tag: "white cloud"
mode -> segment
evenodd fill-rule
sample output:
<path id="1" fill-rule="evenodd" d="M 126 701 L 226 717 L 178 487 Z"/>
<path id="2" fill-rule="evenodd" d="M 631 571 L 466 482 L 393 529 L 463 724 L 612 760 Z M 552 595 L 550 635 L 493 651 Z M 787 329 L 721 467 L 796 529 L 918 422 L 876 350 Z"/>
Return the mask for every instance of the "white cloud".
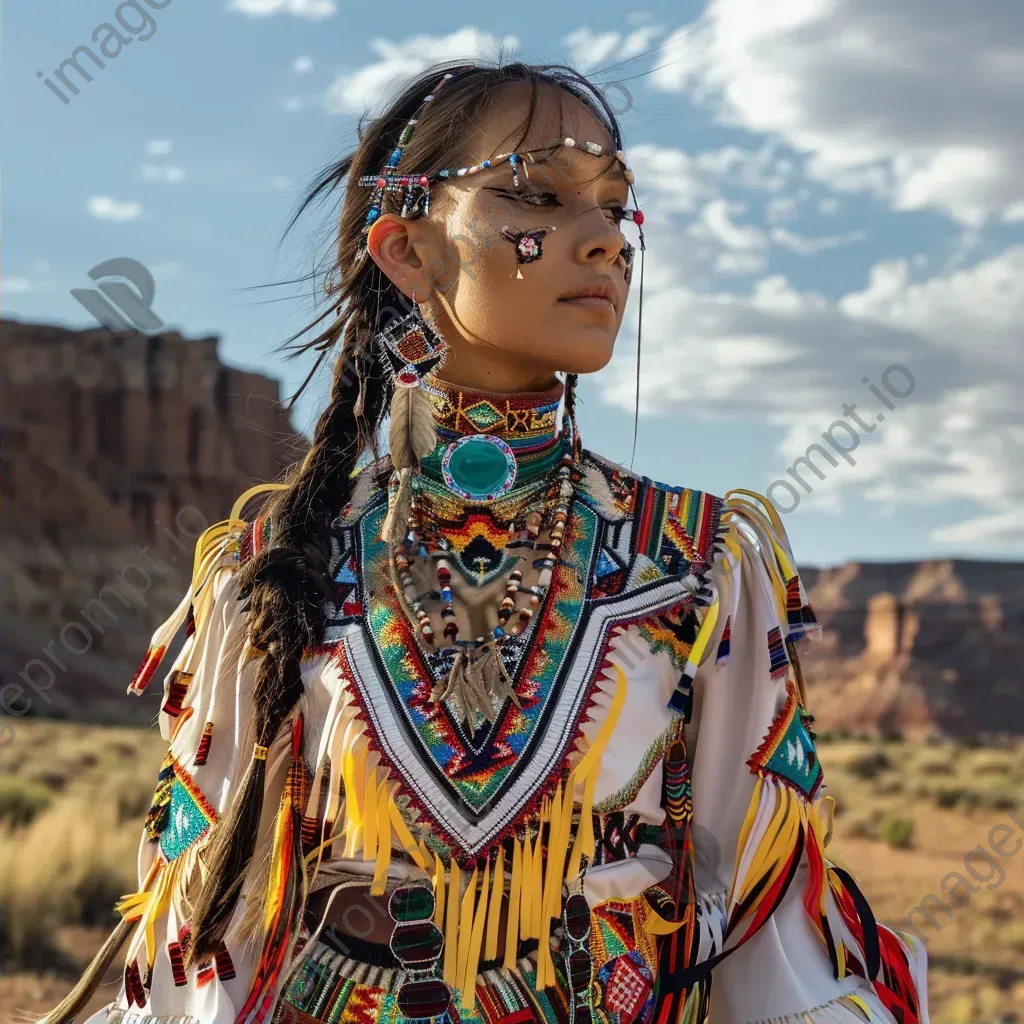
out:
<path id="1" fill-rule="evenodd" d="M 307 56 L 301 56 L 296 58 L 292 65 L 292 71 L 296 74 L 305 74 L 311 71 L 314 66 L 313 60 Z"/>
<path id="2" fill-rule="evenodd" d="M 575 29 L 561 40 L 562 44 L 569 52 L 569 64 L 588 74 L 599 69 L 604 63 L 630 60 L 647 51 L 658 37 L 664 33 L 664 27 L 653 25 L 645 25 L 626 34 L 615 31 L 596 32 L 586 26 Z"/>
<path id="3" fill-rule="evenodd" d="M 419 35 L 396 42 L 379 38 L 371 40 L 370 47 L 381 59 L 353 72 L 340 75 L 329 86 L 324 97 L 324 107 L 329 114 L 346 114 L 359 113 L 369 108 L 381 108 L 385 98 L 390 96 L 397 85 L 417 75 L 434 63 L 462 59 L 494 59 L 500 50 L 507 56 L 519 46 L 519 39 L 514 36 L 499 37 L 474 27 L 464 27 L 450 34 L 441 36 Z"/>
<path id="4" fill-rule="evenodd" d="M 789 161 L 777 159 L 778 144 L 769 142 L 757 150 L 748 150 L 732 144 L 713 150 L 702 151 L 696 155 L 695 160 L 698 166 L 720 181 L 749 189 L 777 192 L 785 188 L 793 174 L 793 166 Z"/>
<path id="5" fill-rule="evenodd" d="M 737 224 L 732 218 L 732 214 L 743 214 L 746 209 L 746 204 L 719 197 L 707 203 L 702 209 L 697 220 L 687 230 L 693 237 L 715 241 L 725 249 L 744 251 L 762 251 L 766 246 L 767 238 L 764 232 L 755 226 Z"/>
<path id="6" fill-rule="evenodd" d="M 767 202 L 765 210 L 765 218 L 768 223 L 794 219 L 797 215 L 797 200 L 795 196 L 774 196 Z"/>
<path id="7" fill-rule="evenodd" d="M 783 227 L 777 226 L 772 228 L 769 234 L 771 241 L 777 245 L 787 248 L 800 255 L 813 255 L 825 250 L 839 247 L 861 241 L 867 237 L 867 232 L 861 228 L 843 235 L 810 237 L 797 234 Z"/>
<path id="8" fill-rule="evenodd" d="M 88 212 L 95 218 L 122 222 L 136 219 L 142 215 L 142 205 L 136 201 L 121 201 L 108 196 L 93 196 L 88 199 L 87 204 Z"/>
<path id="9" fill-rule="evenodd" d="M 679 149 L 644 143 L 630 147 L 626 152 L 627 162 L 635 174 L 641 204 L 647 209 L 649 201 L 656 203 L 663 213 L 692 213 L 699 207 L 701 200 L 716 195 L 718 190 L 715 177 L 699 164 L 698 160 Z"/>
<path id="10" fill-rule="evenodd" d="M 320 20 L 333 16 L 337 11 L 337 4 L 332 0 L 230 0 L 226 8 L 253 17 L 265 17 L 278 14 L 287 14 L 312 20 Z"/>
<path id="11" fill-rule="evenodd" d="M 984 12 L 953 0 L 911 0 L 895 6 L 888 0 L 792 0 L 769 4 L 759 0 L 710 0 L 700 21 L 672 32 L 658 56 L 650 84 L 668 91 L 687 91 L 698 103 L 714 105 L 721 121 L 778 137 L 811 156 L 806 171 L 842 190 L 870 190 L 887 198 L 895 209 L 939 208 L 965 224 L 976 225 L 1024 200 L 1024 133 L 1020 129 L 1019 98 L 1024 90 L 1024 20 L 1019 4 L 989 5 Z"/>
<path id="12" fill-rule="evenodd" d="M 762 272 L 766 265 L 766 258 L 764 254 L 759 252 L 747 252 L 725 251 L 717 253 L 714 263 L 714 271 L 719 274 L 747 276 Z"/>
<path id="13" fill-rule="evenodd" d="M 31 275 L 12 275 L 0 278 L 0 297 L 4 294 L 50 293 L 55 291 L 55 284 L 51 276 L 51 266 L 48 260 L 38 258 L 32 261 L 31 270 Z"/>
<path id="14" fill-rule="evenodd" d="M 145 148 L 146 155 L 151 156 L 164 156 L 169 155 L 172 150 L 172 141 L 168 139 L 154 139 L 147 141 Z"/>
<path id="15" fill-rule="evenodd" d="M 140 169 L 141 174 L 144 179 L 152 181 L 159 181 L 172 184 L 180 183 L 185 177 L 185 172 L 183 168 L 173 165 L 143 164 Z"/>
<path id="16" fill-rule="evenodd" d="M 910 261 L 881 262 L 872 267 L 866 286 L 835 301 L 774 275 L 755 282 L 746 295 L 698 286 L 692 271 L 693 252 L 677 243 L 679 227 L 669 218 L 652 217 L 646 224 L 649 262 L 659 270 L 645 280 L 641 409 L 646 413 L 676 414 L 683 407 L 696 417 L 758 419 L 783 431 L 775 462 L 765 468 L 764 489 L 775 479 L 793 480 L 788 471 L 812 443 L 826 444 L 821 432 L 832 429 L 839 443 L 849 443 L 843 429 L 829 427 L 838 419 L 857 424 L 844 405 L 861 417 L 852 466 L 835 451 L 836 468 L 820 461 L 827 475 L 824 481 L 805 471 L 814 493 L 799 492 L 806 505 L 841 512 L 846 495 L 856 492 L 877 507 L 975 506 L 968 515 L 932 533 L 931 540 L 975 553 L 1024 551 L 1024 370 L 1024 244 L 975 265 L 921 281 L 912 280 Z M 602 374 L 604 400 L 631 411 L 634 380 L 625 355 L 622 374 Z M 702 225 L 720 223 L 736 210 L 722 199 L 708 204 L 718 216 L 701 218 Z M 757 248 L 720 248 L 719 261 L 759 257 Z M 896 408 L 889 411 L 869 390 L 869 384 L 887 393 Z M 695 387 L 703 397 L 698 409 L 691 402 Z"/>

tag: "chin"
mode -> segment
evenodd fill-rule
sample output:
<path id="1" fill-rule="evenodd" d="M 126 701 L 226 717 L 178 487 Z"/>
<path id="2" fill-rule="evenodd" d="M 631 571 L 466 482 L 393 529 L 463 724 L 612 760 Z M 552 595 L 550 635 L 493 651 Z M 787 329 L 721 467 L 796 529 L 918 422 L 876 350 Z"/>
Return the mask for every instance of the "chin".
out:
<path id="1" fill-rule="evenodd" d="M 614 338 L 591 338 L 566 343 L 563 337 L 558 348 L 559 369 L 568 373 L 584 374 L 598 372 L 610 362 L 614 348 Z"/>

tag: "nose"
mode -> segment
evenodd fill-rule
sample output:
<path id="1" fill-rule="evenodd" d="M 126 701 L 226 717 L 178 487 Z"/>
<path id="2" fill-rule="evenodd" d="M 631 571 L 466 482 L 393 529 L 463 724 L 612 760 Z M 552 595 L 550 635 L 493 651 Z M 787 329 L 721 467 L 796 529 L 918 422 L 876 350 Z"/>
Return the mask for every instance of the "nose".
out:
<path id="1" fill-rule="evenodd" d="M 585 264 L 591 263 L 612 264 L 622 250 L 625 240 L 622 233 L 608 218 L 605 212 L 597 205 L 577 217 L 577 237 L 575 245 L 575 256 L 578 262 Z"/>

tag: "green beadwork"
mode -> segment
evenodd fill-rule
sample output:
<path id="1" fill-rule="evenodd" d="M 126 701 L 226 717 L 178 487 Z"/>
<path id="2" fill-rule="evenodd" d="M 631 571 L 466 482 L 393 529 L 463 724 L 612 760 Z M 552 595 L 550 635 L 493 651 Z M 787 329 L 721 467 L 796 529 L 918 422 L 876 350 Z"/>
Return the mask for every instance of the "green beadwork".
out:
<path id="1" fill-rule="evenodd" d="M 464 416 L 479 430 L 483 431 L 505 422 L 506 417 L 501 413 L 489 402 L 481 401 L 464 410 Z"/>

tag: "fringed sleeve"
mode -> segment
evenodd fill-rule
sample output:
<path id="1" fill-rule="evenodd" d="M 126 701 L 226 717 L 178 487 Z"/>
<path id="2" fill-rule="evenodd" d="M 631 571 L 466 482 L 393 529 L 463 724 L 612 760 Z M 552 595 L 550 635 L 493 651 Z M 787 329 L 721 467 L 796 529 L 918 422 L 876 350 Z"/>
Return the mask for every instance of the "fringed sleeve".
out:
<path id="1" fill-rule="evenodd" d="M 715 599 L 705 615 L 704 652 L 695 676 L 692 720 L 687 726 L 692 762 L 694 865 L 700 948 L 690 957 L 689 977 L 710 976 L 710 1024 L 752 1024 L 758 1022 L 928 1024 L 925 948 L 912 937 L 877 924 L 853 877 L 831 863 L 825 852 L 831 833 L 832 805 L 819 764 L 796 655 L 796 641 L 819 628 L 796 569 L 782 522 L 769 501 L 749 491 L 733 491 L 726 495 L 716 560 L 712 568 Z"/>
<path id="2" fill-rule="evenodd" d="M 238 517 L 244 503 L 259 487 L 241 497 L 231 518 L 208 529 L 197 542 L 193 583 L 184 601 L 158 631 L 128 692 L 140 692 L 152 678 L 174 636 L 184 625 L 186 638 L 166 677 L 158 726 L 169 744 L 140 840 L 137 892 L 122 897 L 116 909 L 130 929 L 125 942 L 122 985 L 115 1001 L 86 1020 L 89 1024 L 133 1018 L 217 1024 L 268 1019 L 267 991 L 274 989 L 273 963 L 282 959 L 279 948 L 267 956 L 274 908 L 266 877 L 277 868 L 283 819 L 288 819 L 296 752 L 301 763 L 302 716 L 292 715 L 267 752 L 263 809 L 253 864 L 224 942 L 211 960 L 185 970 L 191 904 L 202 874 L 201 856 L 232 799 L 252 753 L 254 740 L 252 695 L 256 660 L 247 646 L 246 616 L 238 599 L 236 569 L 264 534 L 260 518 L 249 524 Z"/>

